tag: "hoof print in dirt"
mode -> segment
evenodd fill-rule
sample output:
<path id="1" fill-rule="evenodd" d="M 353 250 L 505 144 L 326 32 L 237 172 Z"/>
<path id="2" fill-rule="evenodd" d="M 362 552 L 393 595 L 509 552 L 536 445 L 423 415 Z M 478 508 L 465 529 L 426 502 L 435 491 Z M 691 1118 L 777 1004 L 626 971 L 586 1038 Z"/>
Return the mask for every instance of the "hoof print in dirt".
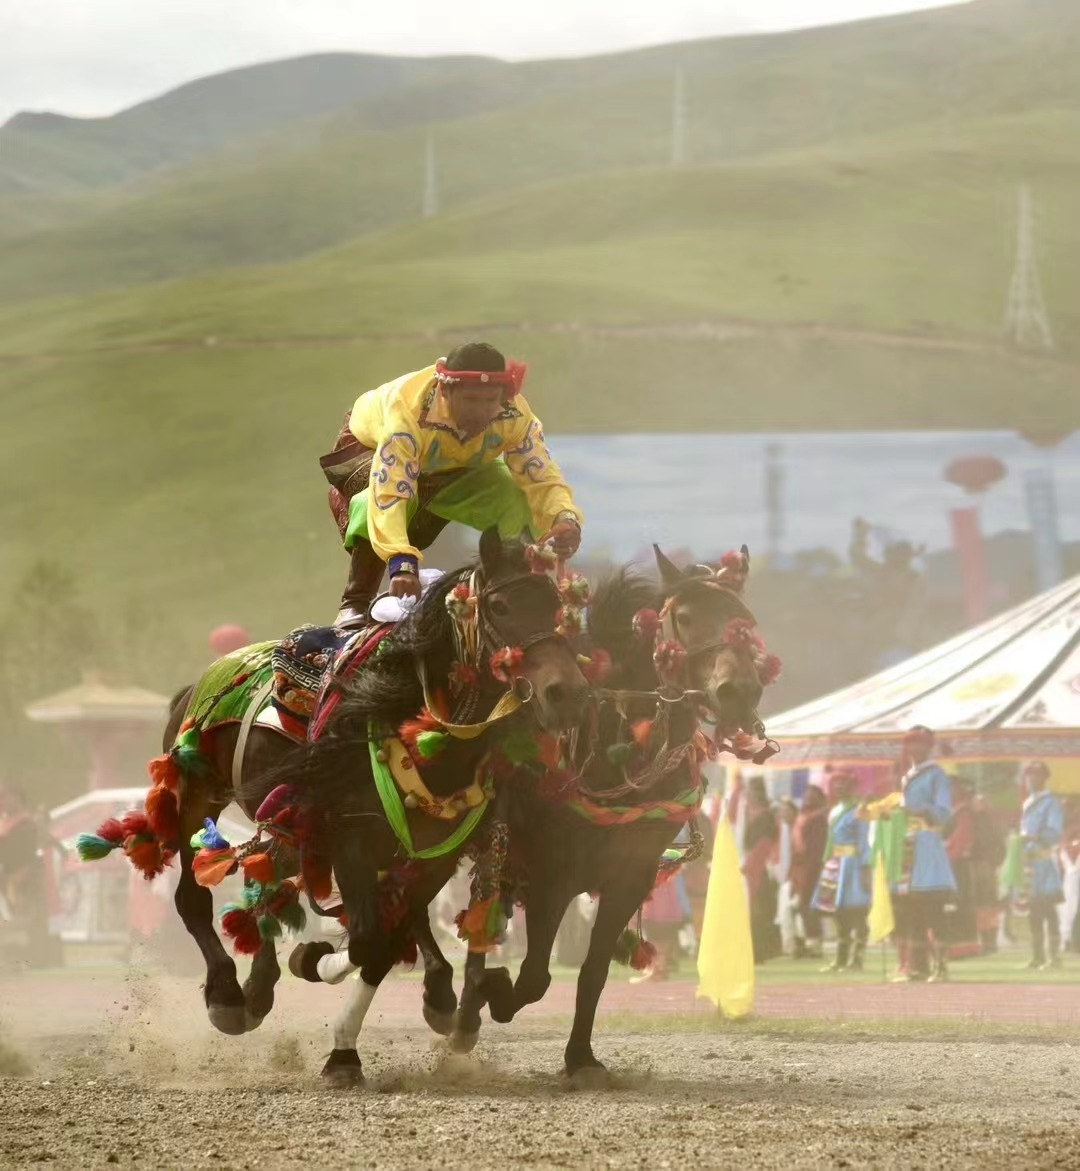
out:
<path id="1" fill-rule="evenodd" d="M 614 1079 L 608 1069 L 601 1063 L 595 1062 L 579 1066 L 572 1070 L 568 1067 L 567 1074 L 571 1088 L 579 1090 L 596 1090 L 612 1088 L 615 1084 Z"/>
<path id="2" fill-rule="evenodd" d="M 325 1084 L 332 1089 L 351 1089 L 361 1086 L 365 1081 L 360 1057 L 355 1050 L 333 1050 L 322 1070 L 321 1076 Z"/>

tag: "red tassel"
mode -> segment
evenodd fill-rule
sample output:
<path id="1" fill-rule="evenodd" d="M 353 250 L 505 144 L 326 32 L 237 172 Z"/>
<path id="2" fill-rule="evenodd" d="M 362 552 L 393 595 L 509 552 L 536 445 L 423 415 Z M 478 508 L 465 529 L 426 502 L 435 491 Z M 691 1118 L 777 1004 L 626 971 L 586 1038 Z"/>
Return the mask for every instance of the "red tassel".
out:
<path id="1" fill-rule="evenodd" d="M 129 838 L 124 847 L 125 853 L 135 869 L 141 873 L 146 880 L 151 880 L 164 871 L 165 860 L 161 846 L 156 840 L 133 836 Z"/>
<path id="2" fill-rule="evenodd" d="M 276 876 L 276 869 L 273 857 L 267 853 L 257 853 L 249 856 L 243 860 L 242 865 L 245 879 L 265 884 L 274 880 Z"/>
<path id="3" fill-rule="evenodd" d="M 109 818 L 101 824 L 97 830 L 97 835 L 115 845 L 120 845 L 127 835 L 121 820 L 116 818 Z"/>
<path id="4" fill-rule="evenodd" d="M 225 912 L 221 920 L 223 932 L 233 941 L 234 952 L 241 955 L 253 955 L 261 949 L 262 942 L 257 919 L 250 910 L 235 908 Z"/>
<path id="5" fill-rule="evenodd" d="M 175 793 L 162 784 L 150 790 L 145 801 L 145 810 L 150 830 L 161 843 L 178 843 L 180 835 L 180 829 L 178 803 Z"/>
<path id="6" fill-rule="evenodd" d="M 657 950 L 654 944 L 645 940 L 641 940 L 631 956 L 630 965 L 634 970 L 643 971 L 648 969 L 654 963 L 657 956 Z"/>
<path id="7" fill-rule="evenodd" d="M 444 730 L 444 726 L 426 706 L 421 711 L 418 717 L 404 722 L 398 729 L 398 735 L 409 751 L 414 754 L 416 747 L 416 739 L 423 732 Z"/>
<path id="8" fill-rule="evenodd" d="M 147 767 L 154 786 L 162 786 L 173 792 L 178 792 L 180 777 L 179 771 L 171 754 L 167 754 L 153 758 L 148 763 Z"/>
<path id="9" fill-rule="evenodd" d="M 524 660 L 524 652 L 521 648 L 508 646 L 495 651 L 490 658 L 489 665 L 492 676 L 498 681 L 508 686 L 513 680 L 514 675 L 520 668 Z"/>
<path id="10" fill-rule="evenodd" d="M 590 656 L 579 659 L 579 663 L 586 680 L 593 685 L 597 685 L 605 681 L 610 674 L 613 666 L 610 654 L 602 648 L 597 648 L 592 651 Z"/>
<path id="11" fill-rule="evenodd" d="M 133 836 L 141 836 L 148 837 L 153 835 L 145 811 L 134 810 L 125 814 L 121 820 L 121 824 L 124 837 Z"/>
<path id="12" fill-rule="evenodd" d="M 318 903 L 330 897 L 332 889 L 332 868 L 329 859 L 312 849 L 305 849 L 301 851 L 303 881 L 306 888 Z"/>

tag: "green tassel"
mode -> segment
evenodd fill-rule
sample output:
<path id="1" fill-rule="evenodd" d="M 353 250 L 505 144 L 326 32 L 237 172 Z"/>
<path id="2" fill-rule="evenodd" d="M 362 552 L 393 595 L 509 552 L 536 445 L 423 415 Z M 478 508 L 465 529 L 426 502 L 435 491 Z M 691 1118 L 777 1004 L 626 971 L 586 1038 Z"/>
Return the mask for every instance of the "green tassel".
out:
<path id="1" fill-rule="evenodd" d="M 634 753 L 634 745 L 630 743 L 619 743 L 609 746 L 606 752 L 607 757 L 610 764 L 616 767 L 622 767 L 629 763 Z"/>
<path id="2" fill-rule="evenodd" d="M 443 751 L 450 739 L 449 733 L 434 730 L 420 732 L 416 738 L 416 747 L 420 756 L 428 761 Z"/>
<path id="3" fill-rule="evenodd" d="M 295 934 L 304 930 L 307 922 L 307 917 L 305 909 L 298 901 L 294 901 L 283 907 L 278 916 L 282 924 Z"/>
<path id="4" fill-rule="evenodd" d="M 282 936 L 282 926 L 278 918 L 270 914 L 262 914 L 258 920 L 258 924 L 260 936 L 265 940 L 270 940 Z"/>
<path id="5" fill-rule="evenodd" d="M 201 776 L 207 769 L 208 763 L 201 751 L 201 740 L 202 730 L 197 724 L 186 730 L 178 737 L 171 754 L 178 770 L 183 775 Z"/>
<path id="6" fill-rule="evenodd" d="M 511 765 L 520 766 L 536 759 L 539 754 L 539 747 L 535 738 L 523 729 L 519 729 L 504 736 L 500 743 L 500 748 L 503 755 Z"/>
<path id="7" fill-rule="evenodd" d="M 615 962 L 623 966 L 629 966 L 632 958 L 641 942 L 641 938 L 636 930 L 626 927 L 619 937 L 612 957 Z"/>
<path id="8" fill-rule="evenodd" d="M 264 890 L 271 889 L 256 881 L 246 882 L 244 887 L 243 898 L 244 904 L 247 909 L 252 909 L 258 905 L 263 899 Z"/>
<path id="9" fill-rule="evenodd" d="M 80 833 L 76 840 L 76 851 L 80 859 L 85 862 L 103 859 L 109 855 L 118 845 L 94 834 L 86 833 Z"/>

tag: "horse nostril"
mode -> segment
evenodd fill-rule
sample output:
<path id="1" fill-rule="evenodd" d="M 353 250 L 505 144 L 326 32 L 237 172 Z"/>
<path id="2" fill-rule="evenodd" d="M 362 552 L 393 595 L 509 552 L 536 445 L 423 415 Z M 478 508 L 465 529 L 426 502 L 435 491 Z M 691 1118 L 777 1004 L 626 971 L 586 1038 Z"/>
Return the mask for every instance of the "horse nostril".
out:
<path id="1" fill-rule="evenodd" d="M 565 698 L 565 689 L 563 685 L 559 683 L 552 683 L 545 689 L 545 696 L 549 703 L 556 706 L 561 704 Z"/>

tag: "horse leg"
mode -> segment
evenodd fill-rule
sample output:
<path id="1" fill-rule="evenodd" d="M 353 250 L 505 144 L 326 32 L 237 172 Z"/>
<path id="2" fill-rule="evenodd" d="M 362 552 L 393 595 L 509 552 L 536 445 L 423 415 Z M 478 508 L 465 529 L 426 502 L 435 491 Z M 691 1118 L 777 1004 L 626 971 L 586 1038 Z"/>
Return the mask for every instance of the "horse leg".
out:
<path id="1" fill-rule="evenodd" d="M 559 928 L 573 894 L 570 886 L 549 876 L 535 884 L 531 883 L 526 909 L 527 949 L 516 981 L 512 985 L 506 967 L 489 970 L 482 978 L 482 991 L 493 1020 L 499 1023 L 509 1023 L 520 1009 L 543 998 L 551 982 L 550 960 Z"/>
<path id="2" fill-rule="evenodd" d="M 246 1031 L 251 1031 L 259 1027 L 265 1017 L 273 1007 L 275 987 L 281 975 L 276 946 L 274 940 L 264 940 L 252 963 L 248 977 L 242 988 L 247 1012 L 246 1023 Z"/>
<path id="3" fill-rule="evenodd" d="M 380 934 L 377 912 L 378 876 L 374 852 L 367 840 L 368 835 L 357 829 L 357 820 L 345 817 L 334 828 L 332 848 L 333 870 L 348 918 L 349 943 L 348 951 L 351 962 L 358 967 L 363 967 L 370 953 L 374 959 L 381 954 L 378 941 Z"/>
<path id="4" fill-rule="evenodd" d="M 245 998 L 237 979 L 235 963 L 226 951 L 213 925 L 213 901 L 211 891 L 195 882 L 192 866 L 194 855 L 189 839 L 202 825 L 206 816 L 216 819 L 224 805 L 212 803 L 206 795 L 185 783 L 181 788 L 180 811 L 180 852 L 181 874 L 175 897 L 176 908 L 186 928 L 199 946 L 207 966 L 204 996 L 210 1021 L 218 1030 L 231 1035 L 243 1034 L 247 1028 Z"/>
<path id="5" fill-rule="evenodd" d="M 471 1052 L 478 1042 L 481 1023 L 480 1013 L 485 1003 L 483 987 L 484 983 L 486 958 L 485 953 L 469 951 L 466 959 L 464 979 L 460 1002 L 454 1017 L 453 1029 L 450 1035 L 450 1046 L 454 1052 L 464 1054 Z"/>
<path id="6" fill-rule="evenodd" d="M 455 1013 L 459 1003 L 453 987 L 453 967 L 441 951 L 432 931 L 428 906 L 414 908 L 412 924 L 413 935 L 424 963 L 423 1016 L 430 1028 L 439 1035 L 450 1036 L 455 1027 Z"/>
<path id="7" fill-rule="evenodd" d="M 611 960 L 619 937 L 631 918 L 650 892 L 655 875 L 651 873 L 645 881 L 602 894 L 591 934 L 588 952 L 579 974 L 574 1022 L 565 1054 L 566 1073 L 577 1082 L 602 1085 L 607 1083 L 607 1071 L 592 1053 L 591 1039 L 599 998 L 606 984 Z"/>

